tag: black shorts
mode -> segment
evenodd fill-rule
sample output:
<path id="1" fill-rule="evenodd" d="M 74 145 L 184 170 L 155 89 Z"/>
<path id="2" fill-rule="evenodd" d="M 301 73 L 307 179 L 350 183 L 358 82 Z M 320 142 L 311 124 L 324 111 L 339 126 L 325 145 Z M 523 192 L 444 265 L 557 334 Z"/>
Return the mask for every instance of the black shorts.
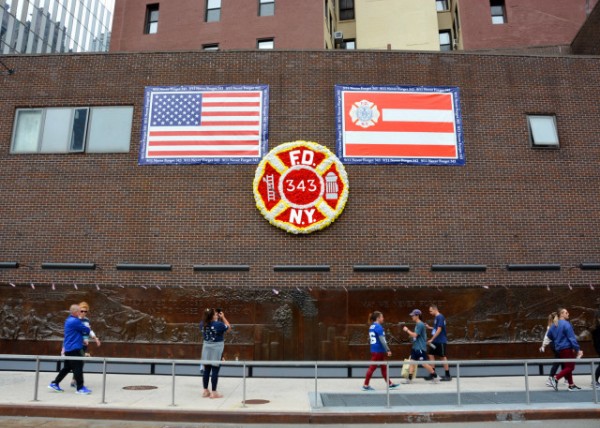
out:
<path id="1" fill-rule="evenodd" d="M 411 352 L 410 359 L 414 361 L 423 361 L 427 360 L 427 353 L 424 351 L 412 349 Z"/>
<path id="2" fill-rule="evenodd" d="M 429 345 L 427 351 L 428 349 L 428 355 L 436 356 L 441 357 L 446 357 L 446 343 L 435 343 L 435 349 Z"/>

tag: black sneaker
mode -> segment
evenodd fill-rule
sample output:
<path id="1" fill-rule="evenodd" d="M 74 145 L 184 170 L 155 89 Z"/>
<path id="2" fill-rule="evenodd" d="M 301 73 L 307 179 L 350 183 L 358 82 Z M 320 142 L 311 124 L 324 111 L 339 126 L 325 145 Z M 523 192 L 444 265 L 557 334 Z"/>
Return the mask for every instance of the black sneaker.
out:
<path id="1" fill-rule="evenodd" d="M 434 376 L 430 374 L 430 375 L 424 377 L 424 380 L 428 381 L 432 381 L 434 378 Z"/>
<path id="2" fill-rule="evenodd" d="M 554 376 L 550 377 L 550 381 L 551 385 L 555 391 L 558 391 L 558 382 Z"/>
<path id="3" fill-rule="evenodd" d="M 452 379 L 452 377 L 450 376 L 444 376 L 440 378 L 440 381 L 446 382 L 447 381 L 451 381 Z"/>
<path id="4" fill-rule="evenodd" d="M 568 387 L 568 391 L 577 391 L 583 389 L 579 387 L 578 386 L 574 384 L 569 386 Z"/>

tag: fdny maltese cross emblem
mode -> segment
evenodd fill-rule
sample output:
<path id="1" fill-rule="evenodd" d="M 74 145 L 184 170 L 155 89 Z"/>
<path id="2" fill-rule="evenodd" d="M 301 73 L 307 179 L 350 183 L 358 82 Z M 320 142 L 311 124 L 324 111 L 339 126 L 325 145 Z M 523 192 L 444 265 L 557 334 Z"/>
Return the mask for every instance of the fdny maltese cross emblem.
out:
<path id="1" fill-rule="evenodd" d="M 349 113 L 352 119 L 353 123 L 364 128 L 367 128 L 376 124 L 379 119 L 380 115 L 377 106 L 373 103 L 366 100 L 362 100 L 354 103 L 351 108 Z"/>

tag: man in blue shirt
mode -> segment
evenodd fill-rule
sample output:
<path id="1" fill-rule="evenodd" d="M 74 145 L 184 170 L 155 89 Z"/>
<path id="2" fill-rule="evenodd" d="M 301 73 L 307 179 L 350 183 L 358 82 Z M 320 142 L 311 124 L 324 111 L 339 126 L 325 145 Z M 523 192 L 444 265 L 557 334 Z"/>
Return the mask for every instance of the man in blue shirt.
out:
<path id="1" fill-rule="evenodd" d="M 369 329 L 369 339 L 371 355 L 371 361 L 384 361 L 386 354 L 389 358 L 392 354 L 385 338 L 385 333 L 382 324 L 384 320 L 383 314 L 379 311 L 375 311 L 369 316 L 369 321 L 372 323 Z M 384 380 L 388 382 L 390 388 L 396 388 L 400 385 L 394 383 L 388 378 L 386 364 L 380 365 L 372 365 L 368 368 L 362 390 L 365 391 L 373 391 L 374 389 L 369 385 L 372 375 L 378 366 L 380 369 Z"/>
<path id="2" fill-rule="evenodd" d="M 426 349 L 427 345 L 427 337 L 425 324 L 422 322 L 421 317 L 422 313 L 419 309 L 415 309 L 409 314 L 415 324 L 415 332 L 411 331 L 408 327 L 404 326 L 403 331 L 407 333 L 412 338 L 413 342 L 410 358 L 410 360 L 417 361 L 425 361 L 427 357 Z M 428 364 L 422 364 L 425 369 L 430 373 L 433 382 L 437 383 L 438 379 L 434 369 Z M 413 376 L 415 371 L 416 365 L 411 365 L 409 371 L 409 377 L 403 383 L 409 384 L 412 383 Z"/>
<path id="3" fill-rule="evenodd" d="M 440 358 L 445 362 L 443 366 L 445 370 L 445 375 L 439 379 L 442 381 L 449 381 L 452 379 L 447 362 L 446 349 L 447 345 L 446 324 L 446 319 L 439 311 L 437 305 L 431 304 L 429 308 L 429 312 L 434 318 L 434 323 L 433 327 L 426 326 L 427 328 L 432 330 L 432 335 L 431 339 L 427 341 L 428 347 L 428 356 L 430 361 L 435 361 L 436 356 Z M 433 380 L 433 376 L 427 376 L 425 380 Z M 432 366 L 435 371 L 435 367 L 432 363 Z"/>
<path id="4" fill-rule="evenodd" d="M 79 317 L 80 313 L 80 306 L 74 303 L 70 308 L 70 316 L 66 319 L 64 327 L 64 336 L 63 347 L 65 356 L 79 357 L 83 357 L 84 340 L 82 336 L 90 334 L 90 328 L 84 325 Z M 77 394 L 89 394 L 92 392 L 84 386 L 83 371 L 83 360 L 65 360 L 63 368 L 59 372 L 55 380 L 51 382 L 48 388 L 57 392 L 65 392 L 59 385 L 62 380 L 69 372 L 73 371 L 73 375 L 77 385 Z"/>

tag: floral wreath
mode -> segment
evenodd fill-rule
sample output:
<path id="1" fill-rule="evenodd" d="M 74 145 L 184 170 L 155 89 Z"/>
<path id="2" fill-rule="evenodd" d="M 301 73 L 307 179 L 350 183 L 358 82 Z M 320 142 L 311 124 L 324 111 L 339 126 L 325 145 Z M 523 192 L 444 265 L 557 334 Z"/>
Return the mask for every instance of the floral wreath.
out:
<path id="1" fill-rule="evenodd" d="M 325 228 L 339 217 L 347 203 L 349 188 L 347 175 L 342 163 L 329 149 L 317 143 L 304 141 L 297 141 L 282 144 L 274 148 L 262 159 L 257 168 L 253 184 L 254 195 L 257 207 L 265 218 L 273 225 L 293 234 L 306 234 Z"/>

